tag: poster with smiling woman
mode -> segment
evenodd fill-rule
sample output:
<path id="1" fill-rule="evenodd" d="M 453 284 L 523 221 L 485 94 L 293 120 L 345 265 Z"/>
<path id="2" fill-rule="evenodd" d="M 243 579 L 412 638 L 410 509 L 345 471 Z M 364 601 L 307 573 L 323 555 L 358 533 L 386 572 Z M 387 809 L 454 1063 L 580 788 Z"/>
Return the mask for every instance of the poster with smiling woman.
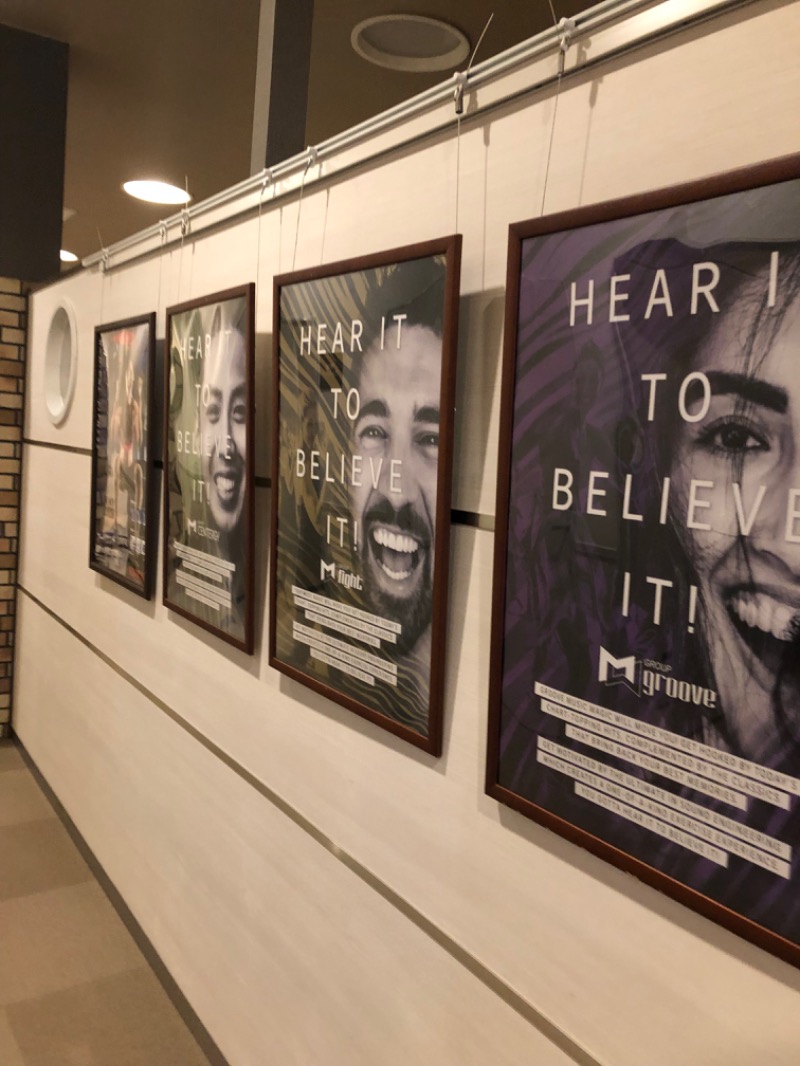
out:
<path id="1" fill-rule="evenodd" d="M 783 957 L 800 964 L 800 158 L 796 157 L 696 184 L 512 226 L 498 500 L 487 792 Z"/>
<path id="2" fill-rule="evenodd" d="M 249 654 L 253 649 L 252 559 L 253 555 L 253 454 L 254 288 L 252 284 L 168 308 L 167 313 L 167 346 L 165 364 L 164 497 L 164 554 L 163 599 L 168 607 Z"/>
<path id="3" fill-rule="evenodd" d="M 270 665 L 433 754 L 440 753 L 450 514 L 450 497 L 460 237 L 448 238 L 276 278 L 274 304 L 275 373 L 273 433 Z"/>

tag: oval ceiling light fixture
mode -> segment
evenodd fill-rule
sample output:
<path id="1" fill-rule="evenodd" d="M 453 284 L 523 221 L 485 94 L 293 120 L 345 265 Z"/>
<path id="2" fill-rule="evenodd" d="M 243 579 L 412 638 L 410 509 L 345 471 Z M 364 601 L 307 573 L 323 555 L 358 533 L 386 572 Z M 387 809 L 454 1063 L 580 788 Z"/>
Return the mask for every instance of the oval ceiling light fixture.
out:
<path id="1" fill-rule="evenodd" d="M 468 38 L 457 28 L 441 20 L 423 16 L 407 14 L 394 14 L 369 18 L 357 24 L 351 34 L 351 45 L 361 57 L 379 66 L 397 71 L 418 72 L 431 72 L 452 69 L 465 60 L 469 53 L 470 44 Z"/>
<path id="2" fill-rule="evenodd" d="M 78 256 L 74 253 L 65 249 L 60 249 L 60 261 L 66 263 L 78 262 Z"/>
<path id="3" fill-rule="evenodd" d="M 145 201 L 160 204 L 167 204 L 174 205 L 188 203 L 191 199 L 190 194 L 185 190 L 165 182 L 154 180 L 131 180 L 123 183 L 123 190 L 133 197 Z"/>

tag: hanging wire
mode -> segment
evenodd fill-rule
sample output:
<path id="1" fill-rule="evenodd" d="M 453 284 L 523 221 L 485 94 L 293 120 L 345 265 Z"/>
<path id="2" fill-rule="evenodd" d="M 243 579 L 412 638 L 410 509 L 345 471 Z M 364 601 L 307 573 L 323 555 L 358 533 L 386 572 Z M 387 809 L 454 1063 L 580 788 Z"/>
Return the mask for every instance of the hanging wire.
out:
<path id="1" fill-rule="evenodd" d="M 539 212 L 540 216 L 544 215 L 546 198 L 549 181 L 549 176 L 561 87 L 564 73 L 566 53 L 571 42 L 571 35 L 575 27 L 575 22 L 571 19 L 563 18 L 557 23 L 552 0 L 549 0 L 551 12 L 557 29 L 561 31 L 559 46 L 559 67 L 556 82 L 553 111 L 546 160 L 543 190 Z"/>
<path id="2" fill-rule="evenodd" d="M 298 244 L 300 220 L 303 200 L 303 196 L 306 177 L 313 162 L 315 162 L 317 157 L 317 149 L 309 147 L 308 152 L 308 159 L 301 178 L 300 193 L 298 205 L 294 246 L 292 262 L 292 269 L 294 272 Z"/>
<path id="3" fill-rule="evenodd" d="M 548 185 L 551 159 L 558 106 L 562 75 L 562 71 L 559 71 L 556 87 L 553 115 L 551 123 L 545 170 L 543 189 L 539 213 L 542 217 L 544 214 L 544 210 Z"/>
<path id="4" fill-rule="evenodd" d="M 156 317 L 160 313 L 162 286 L 163 265 L 165 257 L 163 253 L 158 256 L 158 265 L 159 263 L 157 290 L 156 313 Z M 167 224 L 163 220 L 159 222 L 161 244 L 163 246 L 167 238 Z"/>
<path id="5" fill-rule="evenodd" d="M 260 192 L 258 206 L 257 231 L 257 253 L 255 277 L 257 288 L 259 283 L 260 269 L 261 227 L 262 211 L 264 194 L 268 185 L 271 184 L 274 192 L 274 178 L 271 170 L 267 169 L 264 175 Z"/>
<path id="6" fill-rule="evenodd" d="M 456 171 L 455 194 L 455 232 L 458 233 L 459 229 L 459 213 L 460 191 L 460 152 L 461 130 L 461 114 L 457 113 L 457 133 L 456 156 Z"/>
<path id="7" fill-rule="evenodd" d="M 460 174 L 461 122 L 463 111 L 463 95 L 466 87 L 468 76 L 482 42 L 494 17 L 494 12 L 492 12 L 481 33 L 470 58 L 465 72 L 455 74 L 456 86 L 454 92 L 454 97 L 457 125 L 456 166 L 455 201 L 455 233 L 459 228 Z"/>
<path id="8" fill-rule="evenodd" d="M 101 234 L 98 226 L 96 226 L 96 230 L 101 251 L 101 279 L 100 302 L 100 323 L 103 324 L 104 320 L 103 315 L 106 277 L 109 261 L 108 249 L 104 246 Z"/>
<path id="9" fill-rule="evenodd" d="M 184 245 L 188 227 L 186 224 L 185 217 L 186 211 L 181 214 L 181 237 L 179 251 L 179 260 L 178 283 L 177 300 L 181 301 L 182 276 Z"/>
<path id="10" fill-rule="evenodd" d="M 472 67 L 478 51 L 485 36 L 494 17 L 494 12 L 492 12 L 489 17 L 474 49 L 466 70 L 466 74 L 468 75 Z M 551 10 L 552 8 L 552 0 L 551 1 Z"/>
<path id="11" fill-rule="evenodd" d="M 330 188 L 326 189 L 324 215 L 322 229 L 322 235 L 320 251 L 320 265 L 324 264 L 324 254 L 325 244 L 329 214 L 330 200 Z"/>

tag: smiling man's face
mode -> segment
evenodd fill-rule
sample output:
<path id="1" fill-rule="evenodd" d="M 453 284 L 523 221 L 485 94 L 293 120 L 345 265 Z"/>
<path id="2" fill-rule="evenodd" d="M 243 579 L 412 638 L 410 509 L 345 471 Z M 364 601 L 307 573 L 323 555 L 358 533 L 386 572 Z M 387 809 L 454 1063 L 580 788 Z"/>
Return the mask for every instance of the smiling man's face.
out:
<path id="1" fill-rule="evenodd" d="M 398 651 L 409 651 L 431 624 L 435 525 L 438 468 L 441 361 L 441 338 L 427 326 L 403 326 L 399 349 L 394 331 L 388 334 L 383 352 L 374 347 L 364 354 L 359 383 L 360 412 L 354 426 L 353 454 L 362 457 L 361 486 L 351 487 L 352 510 L 359 527 L 359 546 L 365 589 L 370 605 L 377 614 L 402 624 L 402 633 L 398 638 Z"/>
<path id="2" fill-rule="evenodd" d="M 736 746 L 748 759 L 770 758 L 780 743 L 775 710 L 780 705 L 783 717 L 800 724 L 800 666 L 795 643 L 800 633 L 800 544 L 794 542 L 800 522 L 786 522 L 791 490 L 800 488 L 800 299 L 795 298 L 763 353 L 753 355 L 754 303 L 746 291 L 734 310 L 722 318 L 699 353 L 692 369 L 705 373 L 711 385 L 711 405 L 701 422 L 681 424 L 671 474 L 677 505 L 675 522 L 695 570 L 705 610 L 706 641 L 727 725 Z M 702 489 L 702 499 L 711 505 L 695 513 L 698 520 L 711 529 L 686 529 L 691 479 L 714 483 Z"/>
<path id="3" fill-rule="evenodd" d="M 200 423 L 202 439 L 202 465 L 208 503 L 215 522 L 221 532 L 228 533 L 235 528 L 241 516 L 244 502 L 246 451 L 246 366 L 244 338 L 238 330 L 227 330 L 215 337 L 211 352 L 205 357 L 200 399 Z"/>

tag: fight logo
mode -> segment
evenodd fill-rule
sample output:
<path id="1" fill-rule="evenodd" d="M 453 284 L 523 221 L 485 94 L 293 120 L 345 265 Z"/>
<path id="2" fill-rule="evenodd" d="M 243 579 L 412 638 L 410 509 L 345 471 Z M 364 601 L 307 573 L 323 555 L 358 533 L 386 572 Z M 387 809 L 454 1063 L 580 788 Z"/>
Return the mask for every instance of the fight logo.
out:
<path id="1" fill-rule="evenodd" d="M 347 588 L 359 591 L 363 591 L 363 584 L 361 576 L 355 574 L 341 567 L 337 567 L 335 563 L 327 563 L 323 560 L 320 560 L 320 580 L 324 581 L 328 579 L 336 581 L 340 584 Z"/>

